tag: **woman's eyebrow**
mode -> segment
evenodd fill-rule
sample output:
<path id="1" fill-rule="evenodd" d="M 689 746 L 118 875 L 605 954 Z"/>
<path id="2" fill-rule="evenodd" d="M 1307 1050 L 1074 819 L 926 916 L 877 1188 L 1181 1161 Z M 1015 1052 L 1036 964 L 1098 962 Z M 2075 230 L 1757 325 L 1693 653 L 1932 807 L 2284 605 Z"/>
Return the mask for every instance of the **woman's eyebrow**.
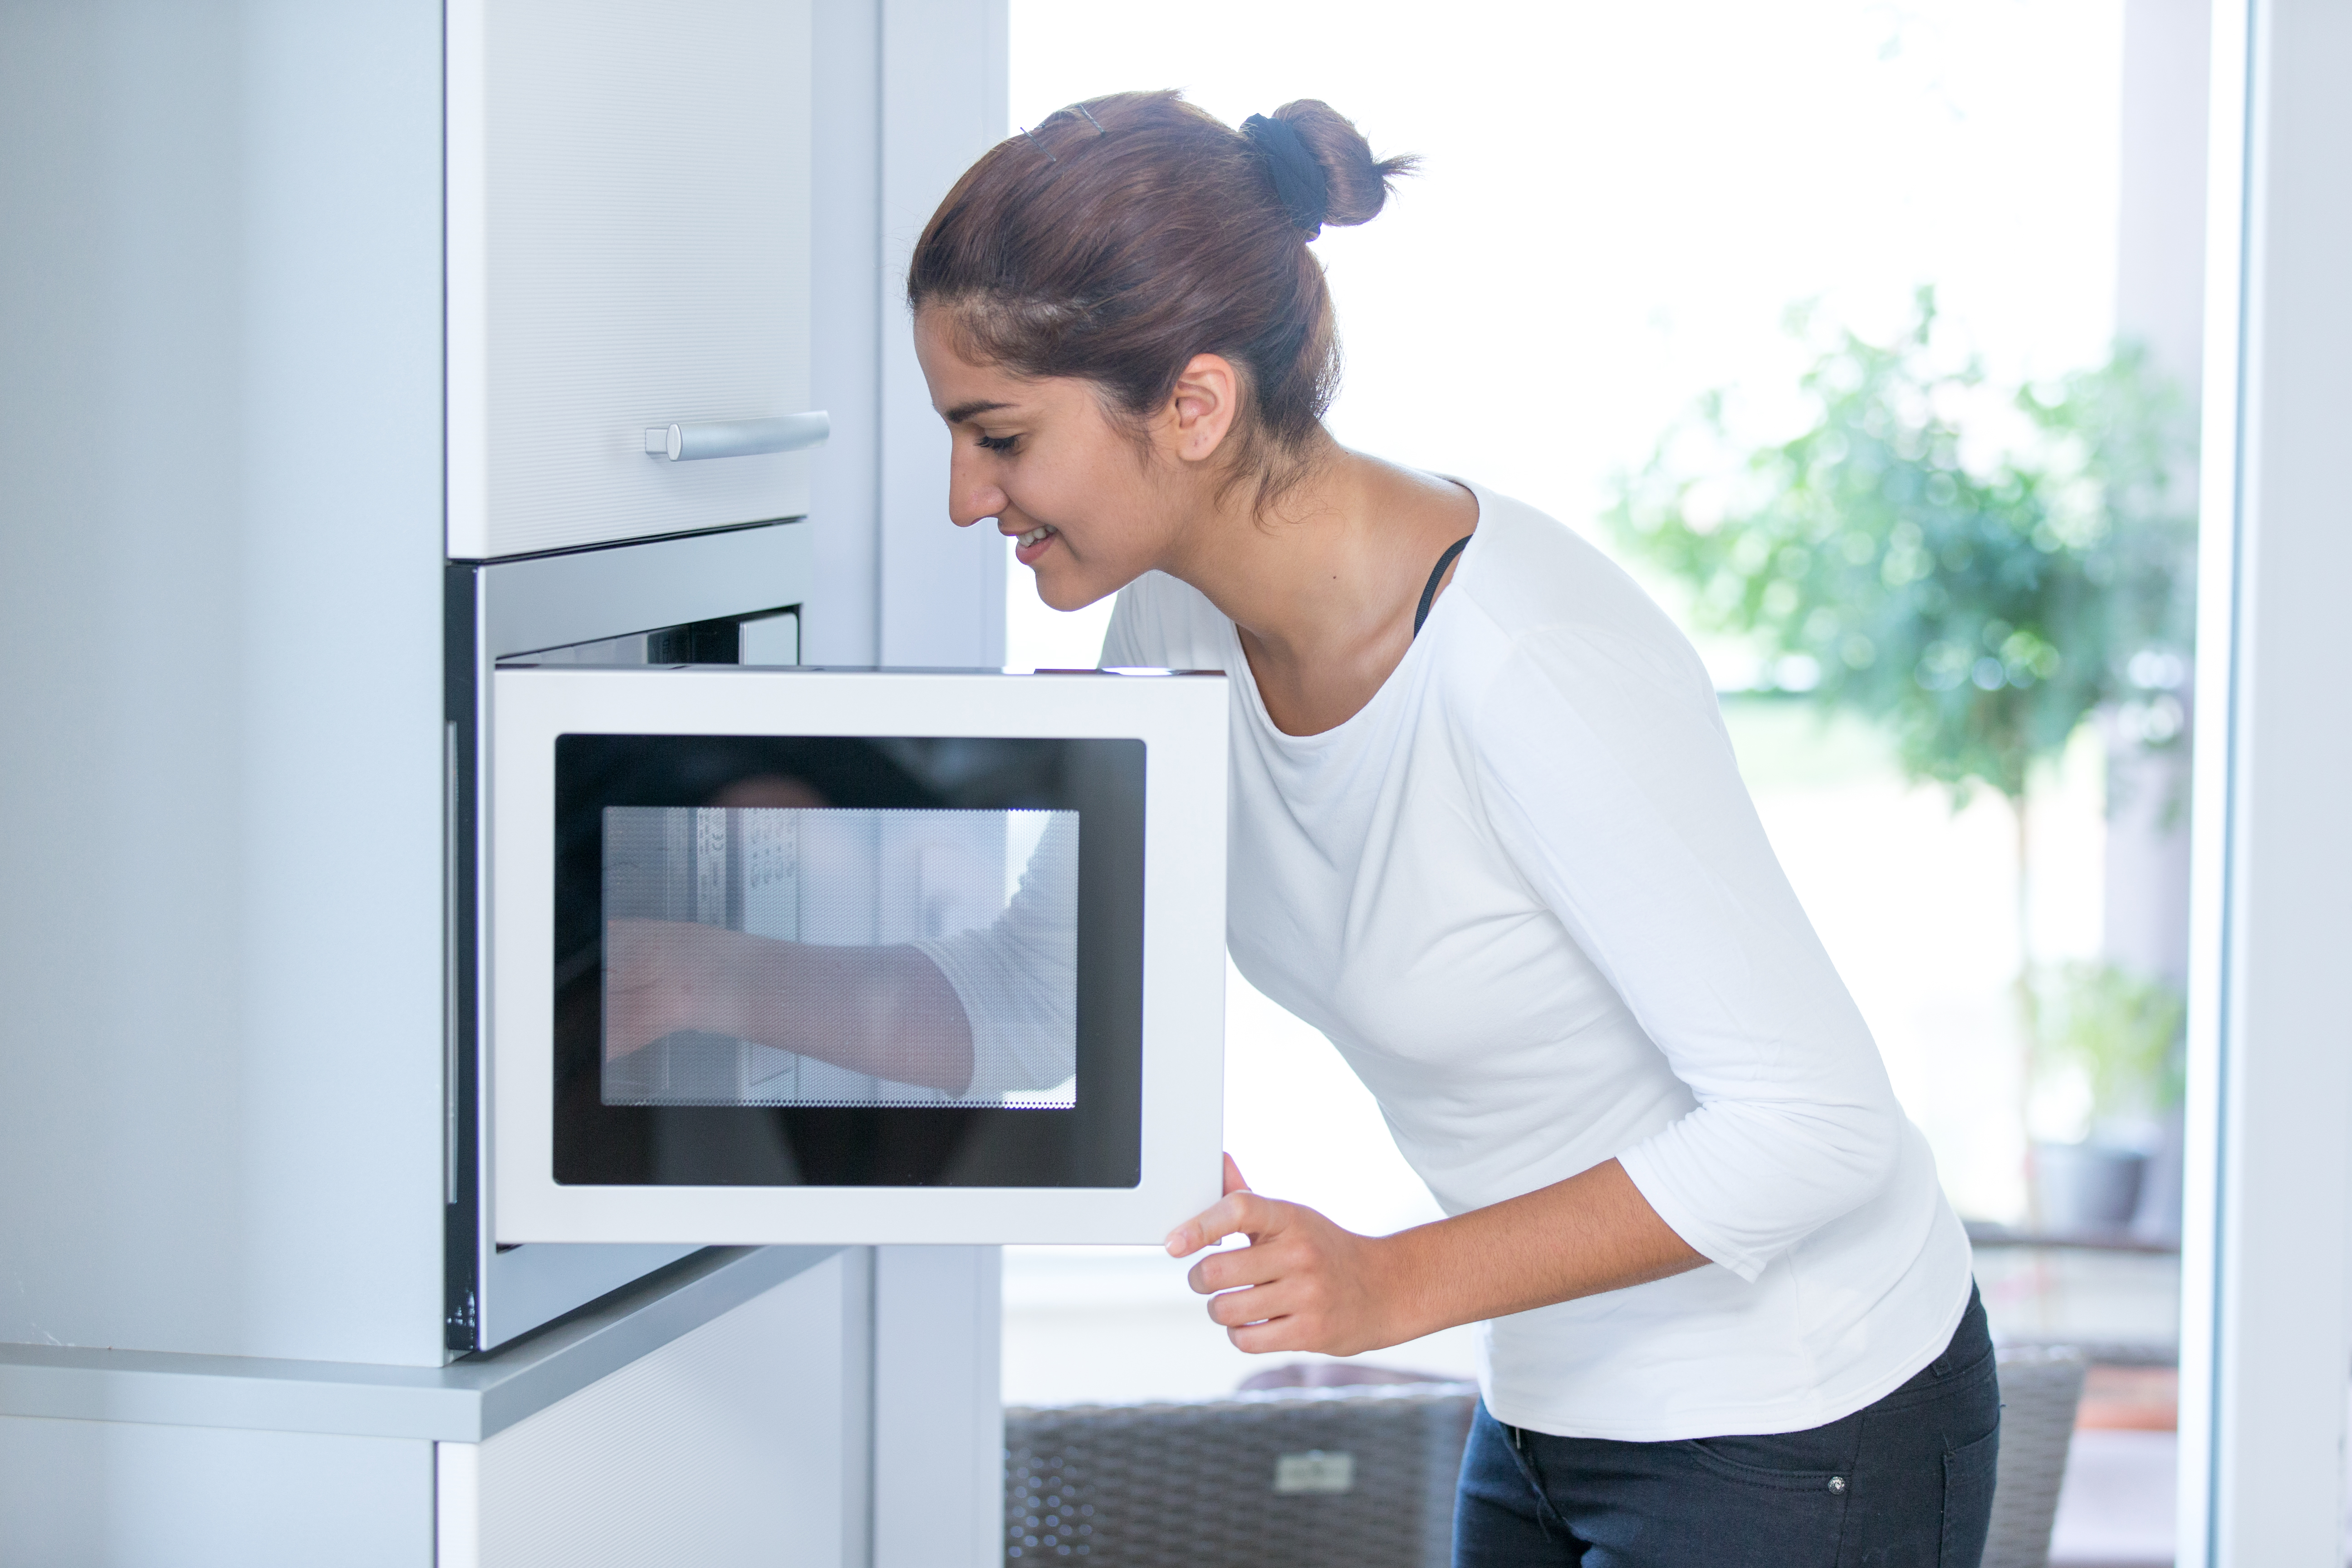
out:
<path id="1" fill-rule="evenodd" d="M 1013 406 L 1007 403 L 1000 401 L 976 400 L 958 405 L 946 410 L 941 417 L 950 425 L 964 423 L 982 414 Z"/>

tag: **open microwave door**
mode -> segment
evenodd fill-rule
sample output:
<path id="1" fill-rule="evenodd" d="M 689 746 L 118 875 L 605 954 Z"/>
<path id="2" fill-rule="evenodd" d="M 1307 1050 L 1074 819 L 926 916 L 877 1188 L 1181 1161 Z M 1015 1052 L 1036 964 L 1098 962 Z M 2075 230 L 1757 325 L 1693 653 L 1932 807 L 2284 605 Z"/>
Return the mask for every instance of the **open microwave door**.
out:
<path id="1" fill-rule="evenodd" d="M 490 777 L 491 1215 L 499 1243 L 1149 1243 L 1217 1198 L 1220 1186 L 1227 696 L 1221 676 L 525 667 L 495 673 Z"/>

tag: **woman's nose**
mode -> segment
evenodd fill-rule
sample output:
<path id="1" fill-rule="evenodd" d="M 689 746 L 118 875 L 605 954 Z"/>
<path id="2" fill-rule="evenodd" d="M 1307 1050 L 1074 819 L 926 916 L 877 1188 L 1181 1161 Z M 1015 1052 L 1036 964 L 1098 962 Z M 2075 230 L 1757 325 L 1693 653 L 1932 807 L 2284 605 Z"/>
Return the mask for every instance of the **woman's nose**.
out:
<path id="1" fill-rule="evenodd" d="M 985 473 L 973 471 L 980 466 L 960 457 L 951 463 L 950 507 L 950 521 L 959 527 L 968 527 L 1000 514 L 1008 502 L 1002 489 Z"/>

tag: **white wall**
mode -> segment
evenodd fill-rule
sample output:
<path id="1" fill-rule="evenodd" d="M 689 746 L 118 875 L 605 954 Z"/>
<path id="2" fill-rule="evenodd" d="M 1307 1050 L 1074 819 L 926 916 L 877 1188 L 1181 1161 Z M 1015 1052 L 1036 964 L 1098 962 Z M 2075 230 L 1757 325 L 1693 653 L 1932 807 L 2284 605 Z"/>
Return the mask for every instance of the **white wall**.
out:
<path id="1" fill-rule="evenodd" d="M 834 433 L 818 468 L 815 495 L 820 594 L 808 616 L 806 658 L 816 663 L 993 667 L 1003 659 L 1004 549 L 992 529 L 955 530 L 946 521 L 947 434 L 931 407 L 912 353 L 903 280 L 915 238 L 957 176 L 1006 132 L 1007 0 L 831 0 L 816 8 L 815 397 L 834 414 Z"/>
<path id="2" fill-rule="evenodd" d="M 814 11 L 812 255 L 812 385 L 814 404 L 831 412 L 832 434 L 817 458 L 812 495 L 819 590 L 803 616 L 803 658 L 812 663 L 856 666 L 877 662 L 879 565 L 877 502 L 881 455 L 879 348 L 883 321 L 880 197 L 880 0 L 823 0 Z"/>
<path id="3" fill-rule="evenodd" d="M 441 1360 L 441 208 L 440 6 L 433 0 L 328 6 L 293 0 L 91 3 L 0 9 L 0 1338 L 20 1341 L 415 1363 Z"/>
<path id="4" fill-rule="evenodd" d="M 879 491 L 881 585 L 879 632 L 881 662 L 894 665 L 992 666 L 1003 660 L 1005 553 L 1002 540 L 988 524 L 957 531 L 945 521 L 949 437 L 930 404 L 913 354 L 903 282 L 914 243 L 941 198 L 980 153 L 1006 134 L 1007 0 L 885 0 L 882 5 L 880 375 L 882 460 Z"/>
<path id="5" fill-rule="evenodd" d="M 2147 344 L 2157 369 L 2192 400 L 2199 395 L 2202 356 L 2206 168 L 2211 17 L 2210 0 L 2126 0 L 2124 16 L 2115 310 L 2117 334 Z M 2109 808 L 2103 896 L 2105 956 L 2137 973 L 2183 981 L 2187 971 L 2189 879 L 2189 768 L 2186 746 L 2153 752 L 2116 727 L 2111 729 L 2107 761 Z M 2177 477 L 2182 503 L 2194 500 L 2196 477 L 2192 464 Z"/>
<path id="6" fill-rule="evenodd" d="M 2205 278 L 2205 209 L 2212 18 L 2210 0 L 2125 0 L 2118 168 L 2116 319 L 2117 331 L 2147 342 L 2158 363 L 2193 394 L 2202 361 Z"/>

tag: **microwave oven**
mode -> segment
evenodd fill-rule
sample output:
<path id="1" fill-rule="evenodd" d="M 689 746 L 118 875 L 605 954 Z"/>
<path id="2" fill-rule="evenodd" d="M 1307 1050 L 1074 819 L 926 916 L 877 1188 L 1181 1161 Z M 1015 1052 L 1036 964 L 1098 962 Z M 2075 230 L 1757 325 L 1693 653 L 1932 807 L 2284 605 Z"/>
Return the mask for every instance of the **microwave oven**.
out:
<path id="1" fill-rule="evenodd" d="M 490 689 L 487 897 L 490 1223 L 497 1243 L 1150 1243 L 1219 1195 L 1227 692 L 1222 676 L 582 664 L 572 656 L 497 667 Z"/>

